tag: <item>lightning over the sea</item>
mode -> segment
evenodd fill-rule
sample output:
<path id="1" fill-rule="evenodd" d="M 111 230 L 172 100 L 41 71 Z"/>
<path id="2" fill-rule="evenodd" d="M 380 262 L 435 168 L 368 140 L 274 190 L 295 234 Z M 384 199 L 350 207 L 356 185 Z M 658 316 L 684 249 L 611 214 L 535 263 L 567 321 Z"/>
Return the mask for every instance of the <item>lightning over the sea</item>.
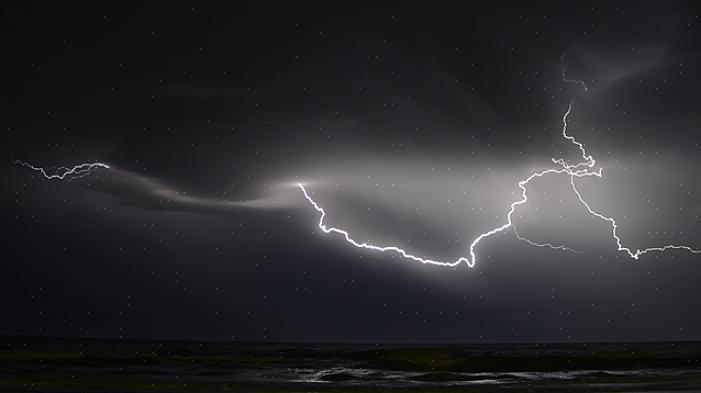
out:
<path id="1" fill-rule="evenodd" d="M 528 200 L 526 187 L 531 180 L 548 175 L 566 175 L 570 177 L 570 184 L 579 201 L 592 216 L 611 224 L 612 230 L 612 235 L 616 242 L 618 251 L 622 251 L 632 258 L 637 260 L 641 255 L 655 251 L 660 252 L 673 249 L 686 251 L 696 254 L 701 254 L 701 249 L 695 249 L 689 246 L 681 245 L 669 245 L 633 250 L 622 245 L 622 241 L 617 233 L 618 225 L 614 219 L 593 210 L 577 188 L 575 179 L 585 177 L 602 177 L 602 167 L 595 170 L 596 160 L 586 150 L 583 143 L 579 142 L 574 136 L 568 134 L 568 119 L 579 95 L 588 92 L 588 85 L 582 80 L 571 79 L 567 77 L 565 65 L 565 54 L 560 57 L 562 70 L 562 81 L 566 83 L 574 83 L 581 86 L 582 90 L 571 99 L 562 118 L 562 136 L 578 148 L 581 154 L 581 161 L 574 164 L 570 164 L 562 158 L 550 160 L 556 167 L 533 173 L 518 182 L 518 186 L 521 190 L 521 198 L 511 203 L 510 207 L 506 215 L 505 223 L 481 234 L 471 242 L 468 251 L 470 256 L 463 256 L 453 261 L 443 261 L 420 257 L 416 256 L 397 246 L 382 246 L 354 240 L 346 230 L 325 225 L 326 212 L 309 194 L 303 184 L 297 184 L 305 198 L 320 215 L 318 226 L 324 233 L 333 233 L 343 236 L 347 242 L 356 247 L 383 252 L 390 252 L 398 254 L 404 258 L 427 264 L 449 267 L 454 267 L 464 262 L 470 267 L 474 267 L 477 260 L 476 247 L 482 240 L 511 228 L 517 238 L 533 246 L 573 252 L 580 252 L 566 246 L 559 246 L 548 243 L 538 243 L 521 236 L 517 231 L 511 217 L 518 206 L 525 204 Z"/>

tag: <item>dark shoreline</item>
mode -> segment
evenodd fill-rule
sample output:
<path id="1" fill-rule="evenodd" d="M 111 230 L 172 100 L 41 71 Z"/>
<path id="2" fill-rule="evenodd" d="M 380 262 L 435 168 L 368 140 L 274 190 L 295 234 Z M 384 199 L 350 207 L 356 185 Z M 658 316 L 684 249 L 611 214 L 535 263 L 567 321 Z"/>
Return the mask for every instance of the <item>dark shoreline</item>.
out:
<path id="1" fill-rule="evenodd" d="M 448 346 L 453 347 L 458 346 L 462 347 L 466 346 L 533 345 L 568 345 L 572 346 L 583 345 L 637 345 L 656 344 L 701 345 L 701 340 L 653 340 L 621 341 L 607 340 L 595 341 L 506 341 L 472 342 L 468 341 L 462 342 L 428 342 L 405 342 L 399 341 L 395 342 L 337 341 L 284 341 L 227 340 L 188 338 L 172 338 L 132 337 L 126 338 L 114 336 L 62 336 L 30 335 L 7 333 L 0 333 L 0 343 L 5 343 L 9 340 L 24 340 L 39 341 L 43 340 L 54 341 L 66 340 L 71 341 L 107 341 L 140 342 L 185 343 L 220 344 L 280 345 L 298 345 L 321 346 L 329 345 L 346 346 L 382 346 L 386 347 L 401 346 L 421 347 L 428 346 L 435 347 Z"/>
<path id="2" fill-rule="evenodd" d="M 0 391 L 250 391 L 290 392 L 305 391 L 503 391 L 507 390 L 588 391 L 701 391 L 701 342 L 588 343 L 405 344 L 261 343 L 198 341 L 0 336 Z"/>

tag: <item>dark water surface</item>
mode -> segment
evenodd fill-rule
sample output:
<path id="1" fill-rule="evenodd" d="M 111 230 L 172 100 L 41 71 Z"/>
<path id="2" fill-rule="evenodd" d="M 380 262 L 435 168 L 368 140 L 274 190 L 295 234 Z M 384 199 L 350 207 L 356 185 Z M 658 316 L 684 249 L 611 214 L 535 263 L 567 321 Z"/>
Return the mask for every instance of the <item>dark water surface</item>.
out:
<path id="1" fill-rule="evenodd" d="M 203 392 L 226 391 L 251 392 L 369 392 L 386 391 L 431 392 L 456 391 L 485 392 L 520 391 L 533 392 L 663 392 L 674 391 L 701 392 L 701 343 L 523 344 L 405 345 L 269 344 L 166 341 L 0 337 L 0 391 L 46 391 L 69 392 L 96 391 L 116 392 L 189 391 Z"/>

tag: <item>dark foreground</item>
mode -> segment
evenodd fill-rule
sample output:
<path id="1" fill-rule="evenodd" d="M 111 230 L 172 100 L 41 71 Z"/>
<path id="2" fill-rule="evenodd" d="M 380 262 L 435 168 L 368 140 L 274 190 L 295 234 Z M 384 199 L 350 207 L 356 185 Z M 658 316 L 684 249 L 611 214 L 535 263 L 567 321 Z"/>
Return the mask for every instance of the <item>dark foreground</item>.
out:
<path id="1" fill-rule="evenodd" d="M 197 392 L 233 391 L 246 392 L 368 392 L 372 391 L 425 392 L 463 391 L 473 392 L 534 391 L 557 392 L 632 392 L 701 391 L 701 343 L 551 344 L 452 345 L 448 346 L 259 344 L 176 342 L 0 337 L 0 391 L 113 392 L 141 392 L 164 391 Z"/>

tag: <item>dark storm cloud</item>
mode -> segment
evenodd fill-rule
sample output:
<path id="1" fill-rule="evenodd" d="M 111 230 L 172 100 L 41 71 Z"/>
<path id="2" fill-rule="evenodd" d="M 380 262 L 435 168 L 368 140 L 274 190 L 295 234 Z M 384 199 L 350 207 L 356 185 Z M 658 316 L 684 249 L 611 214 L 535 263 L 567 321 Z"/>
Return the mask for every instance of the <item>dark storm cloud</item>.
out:
<path id="1" fill-rule="evenodd" d="M 232 98 L 238 98 L 250 95 L 250 92 L 243 90 L 238 90 L 215 85 L 186 84 L 167 84 L 163 90 L 166 96 L 170 96 L 174 98 L 192 98 L 206 100 L 216 100 Z"/>
<path id="2" fill-rule="evenodd" d="M 667 63 L 671 61 L 663 49 L 657 49 L 649 51 L 641 51 L 637 49 L 636 57 L 631 58 L 629 54 L 605 54 L 582 51 L 577 53 L 577 57 L 587 64 L 585 66 L 586 73 L 589 77 L 587 81 L 590 88 L 590 95 L 602 93 L 618 82 L 629 79 L 635 78 L 640 75 L 651 72 Z"/>
<path id="3" fill-rule="evenodd" d="M 317 215 L 294 186 L 301 181 L 328 213 L 327 223 L 349 230 L 356 238 L 404 247 L 419 255 L 453 260 L 464 255 L 475 236 L 504 222 L 509 204 L 518 198 L 517 180 L 552 165 L 551 157 L 575 160 L 578 152 L 560 136 L 562 114 L 579 87 L 561 81 L 559 56 L 566 52 L 568 75 L 586 81 L 592 89 L 575 102 L 571 130 L 604 168 L 604 178 L 581 180 L 580 189 L 594 208 L 619 219 L 621 236 L 630 248 L 674 243 L 699 244 L 699 94 L 698 7 L 691 2 L 599 3 L 528 2 L 435 7 L 293 5 L 285 9 L 241 3 L 224 8 L 191 5 L 163 7 L 44 7 L 15 5 L 6 24 L 14 97 L 8 98 L 2 145 L 8 153 L 42 165 L 66 165 L 100 160 L 116 168 L 71 183 L 42 181 L 25 168 L 7 167 L 1 215 L 10 228 L 0 282 L 7 316 L 3 331 L 27 334 L 187 337 L 258 340 L 467 341 L 695 339 L 701 325 L 696 303 L 701 263 L 684 253 L 653 254 L 635 261 L 616 251 L 609 224 L 591 217 L 575 199 L 565 177 L 544 178 L 529 186 L 529 201 L 513 215 L 520 234 L 537 241 L 564 244 L 583 251 L 580 255 L 532 247 L 506 232 L 479 243 L 476 268 L 441 269 L 355 248 L 338 236 L 320 234 Z"/>

